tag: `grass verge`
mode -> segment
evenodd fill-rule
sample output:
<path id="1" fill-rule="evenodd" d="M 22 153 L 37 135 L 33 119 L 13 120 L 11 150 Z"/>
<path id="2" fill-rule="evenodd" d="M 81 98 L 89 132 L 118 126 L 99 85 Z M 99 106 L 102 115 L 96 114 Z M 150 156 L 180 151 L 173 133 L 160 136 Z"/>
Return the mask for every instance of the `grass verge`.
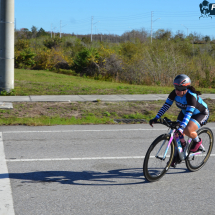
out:
<path id="1" fill-rule="evenodd" d="M 15 69 L 15 88 L 9 95 L 23 96 L 28 95 L 94 95 L 102 95 L 104 94 L 108 95 L 115 94 L 169 94 L 173 88 L 169 87 L 135 85 L 120 83 L 104 81 L 96 80 L 88 78 L 56 73 L 48 71 L 27 70 L 21 69 Z M 204 88 L 200 90 L 204 93 L 215 93 L 215 89 Z M 1 95 L 8 95 L 6 92 Z"/>
<path id="2" fill-rule="evenodd" d="M 10 110 L 0 110 L 0 125 L 27 125 L 32 126 L 55 125 L 95 124 L 115 124 L 114 119 L 144 119 L 147 121 L 155 116 L 165 101 L 150 101 L 128 102 L 103 102 L 73 102 L 72 103 L 66 102 L 38 102 L 34 103 L 26 102 L 22 102 L 14 103 L 14 108 Z M 209 122 L 215 122 L 215 101 L 210 99 L 205 100 L 209 107 L 210 115 Z M 168 112 L 164 115 L 173 120 L 177 120 L 176 119 L 180 110 L 173 104 L 173 105 L 168 111 Z"/>
<path id="3" fill-rule="evenodd" d="M 76 117 L 66 118 L 60 118 L 59 116 L 53 117 L 42 116 L 40 117 L 29 118 L 25 117 L 21 118 L 11 117 L 4 119 L 0 119 L 0 125 L 18 125 L 37 126 L 42 126 L 61 125 L 75 125 L 94 124 L 109 124 L 114 123 L 113 120 L 107 117 L 101 118 L 99 118 L 95 116 L 88 117 L 84 117 L 79 119 L 74 118 Z"/>

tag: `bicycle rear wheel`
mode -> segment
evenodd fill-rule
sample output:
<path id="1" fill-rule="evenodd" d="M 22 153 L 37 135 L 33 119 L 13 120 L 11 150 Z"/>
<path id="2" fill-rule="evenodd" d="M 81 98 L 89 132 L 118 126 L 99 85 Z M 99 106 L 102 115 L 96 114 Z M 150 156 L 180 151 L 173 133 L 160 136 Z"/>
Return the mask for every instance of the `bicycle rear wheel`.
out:
<path id="1" fill-rule="evenodd" d="M 162 159 L 167 148 L 168 142 L 169 144 L 170 135 L 164 134 L 155 139 L 154 141 L 149 148 L 146 154 L 143 165 L 143 173 L 147 181 L 152 182 L 159 180 L 168 170 L 173 159 L 174 153 L 174 147 L 173 140 L 166 155 L 165 159 Z"/>
<path id="2" fill-rule="evenodd" d="M 209 128 L 205 127 L 206 128 L 201 128 L 201 129 L 197 131 L 198 135 L 202 140 L 202 143 L 203 147 L 200 146 L 199 154 L 191 157 L 187 157 L 185 161 L 187 166 L 188 170 L 193 171 L 191 172 L 197 171 L 203 167 L 206 163 L 211 153 L 213 146 L 214 139 L 213 134 L 213 133 Z M 189 151 L 192 145 L 192 141 L 191 144 L 189 146 L 188 151 Z"/>

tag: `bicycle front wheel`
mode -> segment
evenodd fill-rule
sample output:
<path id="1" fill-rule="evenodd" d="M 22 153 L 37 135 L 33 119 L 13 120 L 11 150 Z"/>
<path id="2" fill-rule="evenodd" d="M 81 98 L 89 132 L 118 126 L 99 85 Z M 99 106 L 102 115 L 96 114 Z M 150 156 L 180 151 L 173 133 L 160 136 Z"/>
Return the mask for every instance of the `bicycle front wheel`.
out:
<path id="1" fill-rule="evenodd" d="M 197 131 L 198 135 L 202 140 L 202 145 L 199 150 L 195 156 L 188 156 L 185 161 L 187 166 L 188 170 L 193 171 L 191 172 L 197 171 L 203 167 L 206 163 L 211 153 L 213 146 L 214 139 L 213 134 L 213 133 L 209 128 L 205 127 L 206 128 L 201 128 L 201 129 Z M 192 145 L 192 141 L 188 149 L 188 151 L 189 151 Z"/>
<path id="2" fill-rule="evenodd" d="M 170 135 L 165 134 L 160 136 L 156 139 L 154 141 L 149 148 L 146 154 L 143 165 L 143 173 L 147 181 L 152 182 L 156 181 L 163 177 L 168 170 L 173 159 L 174 153 L 174 146 L 173 141 L 175 140 L 172 141 L 170 146 L 165 157 L 164 156 L 166 150 L 169 142 L 170 136 Z"/>

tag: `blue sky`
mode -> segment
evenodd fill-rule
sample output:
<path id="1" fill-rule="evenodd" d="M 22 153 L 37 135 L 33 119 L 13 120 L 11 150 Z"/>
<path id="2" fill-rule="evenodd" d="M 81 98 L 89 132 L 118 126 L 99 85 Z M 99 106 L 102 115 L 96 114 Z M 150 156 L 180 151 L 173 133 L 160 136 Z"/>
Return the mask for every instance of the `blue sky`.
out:
<path id="1" fill-rule="evenodd" d="M 150 32 L 151 30 L 151 14 L 153 10 L 153 23 L 152 28 L 154 32 L 159 29 L 168 29 L 174 33 L 179 30 L 186 34 L 197 32 L 196 33 L 204 36 L 206 35 L 215 38 L 215 16 L 212 18 L 199 18 L 201 14 L 200 12 L 199 5 L 203 0 L 182 0 L 178 1 L 164 0 L 111 0 L 41 0 L 15 0 L 15 11 L 16 29 L 27 28 L 30 30 L 33 25 L 38 28 L 42 28 L 47 31 L 60 32 L 60 25 L 62 33 L 89 34 L 91 33 L 91 27 L 92 15 L 93 17 L 93 34 L 97 33 L 108 34 L 115 34 L 120 35 L 127 31 L 144 29 Z"/>

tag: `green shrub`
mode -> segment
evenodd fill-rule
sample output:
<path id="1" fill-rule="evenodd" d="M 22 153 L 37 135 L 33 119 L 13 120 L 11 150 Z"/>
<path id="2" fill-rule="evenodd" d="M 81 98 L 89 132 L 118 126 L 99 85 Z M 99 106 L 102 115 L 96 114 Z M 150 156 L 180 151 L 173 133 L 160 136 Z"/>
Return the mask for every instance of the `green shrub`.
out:
<path id="1" fill-rule="evenodd" d="M 35 65 L 36 61 L 35 63 L 35 57 L 36 55 L 31 48 L 26 48 L 20 51 L 15 51 L 15 68 L 31 68 Z"/>
<path id="2" fill-rule="evenodd" d="M 44 46 L 50 49 L 58 47 L 62 42 L 62 39 L 58 37 L 54 37 L 56 38 L 51 38 L 44 40 Z"/>
<path id="3" fill-rule="evenodd" d="M 21 50 L 29 48 L 29 44 L 30 44 L 29 40 L 23 39 L 18 39 L 15 43 L 15 50 L 17 51 L 21 51 Z"/>
<path id="4" fill-rule="evenodd" d="M 205 78 L 200 78 L 199 82 L 199 86 L 205 88 L 211 87 L 210 72 L 208 69 L 205 69 L 204 73 L 205 71 Z"/>
<path id="5" fill-rule="evenodd" d="M 69 69 L 72 62 L 72 59 L 67 58 L 61 50 L 49 49 L 45 50 L 40 50 L 37 54 L 35 58 L 36 63 L 35 64 L 34 69 L 48 70 L 65 69 Z"/>
<path id="6" fill-rule="evenodd" d="M 99 55 L 96 49 L 89 49 L 85 48 L 82 50 L 75 56 L 74 61 L 72 68 L 74 70 L 78 73 L 82 74 L 80 75 L 94 76 L 94 75 L 99 73 L 99 67 L 98 63 L 99 59 Z"/>

